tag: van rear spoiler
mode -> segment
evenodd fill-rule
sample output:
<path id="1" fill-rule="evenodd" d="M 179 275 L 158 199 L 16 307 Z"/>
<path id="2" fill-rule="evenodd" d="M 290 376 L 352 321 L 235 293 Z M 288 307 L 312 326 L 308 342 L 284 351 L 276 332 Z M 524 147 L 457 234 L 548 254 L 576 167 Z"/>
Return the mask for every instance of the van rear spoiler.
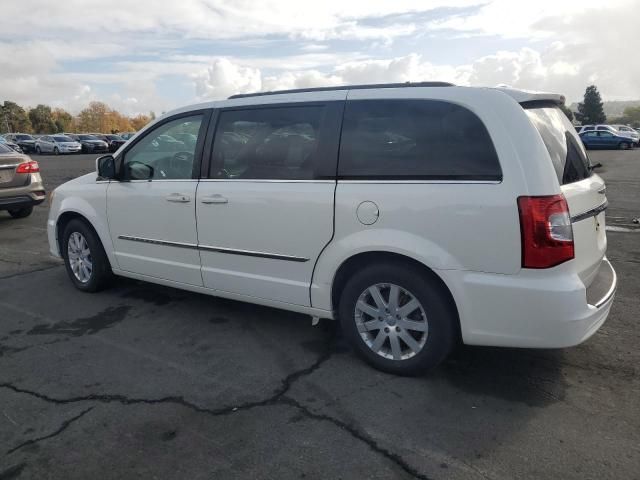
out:
<path id="1" fill-rule="evenodd" d="M 532 102 L 537 102 L 554 103 L 560 105 L 564 104 L 566 99 L 564 95 L 551 93 L 515 89 L 508 87 L 503 87 L 502 86 L 494 88 L 508 95 L 521 104 L 526 104 Z"/>

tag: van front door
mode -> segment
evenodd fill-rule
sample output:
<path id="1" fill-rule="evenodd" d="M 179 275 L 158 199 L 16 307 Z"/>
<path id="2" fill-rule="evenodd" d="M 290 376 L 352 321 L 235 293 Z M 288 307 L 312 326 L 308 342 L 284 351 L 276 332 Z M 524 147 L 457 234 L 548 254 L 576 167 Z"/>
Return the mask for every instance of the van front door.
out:
<path id="1" fill-rule="evenodd" d="M 107 191 L 107 213 L 110 232 L 120 270 L 155 278 L 193 285 L 202 285 L 195 219 L 195 200 L 204 139 L 210 111 L 198 111 L 167 119 L 146 132 L 117 159 L 121 162 L 121 181 L 110 182 Z"/>

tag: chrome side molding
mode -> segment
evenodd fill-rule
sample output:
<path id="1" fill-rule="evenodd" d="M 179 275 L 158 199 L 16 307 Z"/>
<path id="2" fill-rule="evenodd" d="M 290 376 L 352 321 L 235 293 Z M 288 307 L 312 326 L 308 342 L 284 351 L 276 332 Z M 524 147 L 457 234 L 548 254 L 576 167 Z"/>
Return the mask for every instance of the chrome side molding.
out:
<path id="1" fill-rule="evenodd" d="M 227 254 L 239 255 L 256 257 L 297 262 L 306 262 L 310 259 L 302 257 L 280 254 L 248 250 L 224 248 L 220 247 L 198 244 L 170 241 L 125 235 L 118 235 L 119 239 L 144 243 L 182 248 L 186 248 L 204 251 L 209 251 Z"/>
<path id="2" fill-rule="evenodd" d="M 597 216 L 600 213 L 606 210 L 608 206 L 608 202 L 606 199 L 602 204 L 592 209 L 577 215 L 571 217 L 571 223 L 575 223 L 588 218 Z"/>

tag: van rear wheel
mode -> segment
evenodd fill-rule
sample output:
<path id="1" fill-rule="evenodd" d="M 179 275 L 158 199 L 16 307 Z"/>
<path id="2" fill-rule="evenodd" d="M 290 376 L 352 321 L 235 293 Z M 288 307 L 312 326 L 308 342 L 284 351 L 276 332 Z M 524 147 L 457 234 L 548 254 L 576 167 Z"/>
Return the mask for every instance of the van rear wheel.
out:
<path id="1" fill-rule="evenodd" d="M 339 305 L 339 317 L 345 336 L 349 339 L 357 353 L 375 368 L 391 373 L 403 375 L 416 375 L 436 366 L 449 354 L 455 342 L 457 316 L 439 282 L 412 265 L 384 263 L 368 267 L 354 274 L 346 283 Z"/>

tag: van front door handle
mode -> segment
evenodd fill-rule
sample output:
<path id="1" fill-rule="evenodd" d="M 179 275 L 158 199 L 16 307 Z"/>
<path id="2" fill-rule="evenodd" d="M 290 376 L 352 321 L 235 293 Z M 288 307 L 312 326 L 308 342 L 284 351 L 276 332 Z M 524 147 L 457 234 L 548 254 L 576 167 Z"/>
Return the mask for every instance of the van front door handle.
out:
<path id="1" fill-rule="evenodd" d="M 181 203 L 186 203 L 190 202 L 190 198 L 188 195 L 180 193 L 173 193 L 166 196 L 166 200 L 170 202 Z"/>
<path id="2" fill-rule="evenodd" d="M 201 202 L 204 204 L 226 204 L 228 203 L 228 199 L 221 195 L 217 194 L 215 195 L 202 197 Z"/>

